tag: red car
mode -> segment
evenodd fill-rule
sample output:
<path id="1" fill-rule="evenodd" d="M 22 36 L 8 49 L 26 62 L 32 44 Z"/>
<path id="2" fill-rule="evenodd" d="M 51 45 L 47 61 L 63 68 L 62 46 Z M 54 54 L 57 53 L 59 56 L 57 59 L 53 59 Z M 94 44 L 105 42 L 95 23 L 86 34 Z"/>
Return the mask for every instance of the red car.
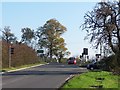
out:
<path id="1" fill-rule="evenodd" d="M 68 60 L 68 64 L 76 64 L 76 60 L 75 57 L 70 57 Z"/>

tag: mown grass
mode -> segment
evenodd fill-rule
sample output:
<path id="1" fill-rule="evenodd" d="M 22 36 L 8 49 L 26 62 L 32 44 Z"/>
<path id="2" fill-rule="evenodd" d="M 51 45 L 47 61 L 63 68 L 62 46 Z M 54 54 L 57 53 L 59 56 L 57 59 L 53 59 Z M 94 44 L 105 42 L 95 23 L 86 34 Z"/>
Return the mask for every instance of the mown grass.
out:
<path id="1" fill-rule="evenodd" d="M 117 88 L 115 89 L 119 88 L 119 90 L 120 90 L 119 84 L 120 84 L 119 80 L 117 79 L 120 79 L 120 77 L 116 75 L 114 75 L 110 72 L 103 71 L 95 72 L 90 71 L 90 72 L 85 73 L 78 75 L 74 77 L 66 83 L 64 83 L 66 84 L 62 86 L 61 89 L 70 88 L 96 88 L 94 87 L 90 87 L 93 86 L 98 86 L 102 85 L 103 87 L 101 88 Z M 98 78 L 102 78 L 105 80 L 98 80 Z"/>
<path id="2" fill-rule="evenodd" d="M 1 68 L 3 69 L 1 70 L 0 71 L 6 72 L 12 70 L 16 70 L 17 69 L 29 67 L 42 64 L 46 64 L 46 62 L 39 62 L 41 63 L 37 63 L 31 64 L 23 65 L 16 67 L 5 68 Z"/>

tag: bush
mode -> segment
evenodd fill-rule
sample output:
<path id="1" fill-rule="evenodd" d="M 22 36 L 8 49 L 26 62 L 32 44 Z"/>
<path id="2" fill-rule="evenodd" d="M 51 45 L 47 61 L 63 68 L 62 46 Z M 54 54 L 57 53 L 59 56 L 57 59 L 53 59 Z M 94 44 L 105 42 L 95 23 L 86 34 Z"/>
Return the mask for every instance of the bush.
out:
<path id="1" fill-rule="evenodd" d="M 101 68 L 104 70 L 111 71 L 116 74 L 120 74 L 120 67 L 118 65 L 116 55 L 111 55 L 111 56 L 103 58 L 101 61 L 101 64 L 106 64 Z"/>
<path id="2" fill-rule="evenodd" d="M 86 61 L 88 62 L 80 62 L 79 66 L 82 67 L 87 67 L 88 64 L 92 62 L 90 61 Z"/>
<path id="3" fill-rule="evenodd" d="M 12 46 L 14 49 L 14 54 L 11 54 L 11 66 L 14 67 L 15 67 L 28 64 L 33 64 L 39 62 L 37 55 L 38 54 L 34 51 L 36 50 L 31 49 L 33 48 L 26 46 L 28 45 L 22 44 L 13 44 Z M 5 41 L 3 41 L 2 44 L 2 67 L 4 68 L 8 68 L 9 64 L 9 53 L 8 46 L 9 48 L 9 43 L 8 43 Z"/>

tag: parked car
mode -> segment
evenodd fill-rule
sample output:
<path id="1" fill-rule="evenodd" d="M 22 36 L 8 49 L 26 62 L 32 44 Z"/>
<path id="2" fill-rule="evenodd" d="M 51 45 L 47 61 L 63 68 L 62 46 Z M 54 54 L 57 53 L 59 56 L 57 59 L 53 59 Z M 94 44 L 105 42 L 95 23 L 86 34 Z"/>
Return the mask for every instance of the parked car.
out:
<path id="1" fill-rule="evenodd" d="M 76 60 L 75 57 L 70 57 L 68 60 L 68 64 L 76 64 Z"/>
<path id="2" fill-rule="evenodd" d="M 87 65 L 87 69 L 93 70 L 94 69 L 100 69 L 100 65 L 99 62 L 93 62 Z"/>

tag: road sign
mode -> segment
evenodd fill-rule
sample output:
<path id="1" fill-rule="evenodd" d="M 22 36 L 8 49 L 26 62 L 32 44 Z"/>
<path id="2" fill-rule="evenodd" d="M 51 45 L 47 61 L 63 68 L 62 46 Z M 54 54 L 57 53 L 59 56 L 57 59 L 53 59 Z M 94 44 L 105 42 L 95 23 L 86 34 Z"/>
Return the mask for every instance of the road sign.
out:
<path id="1" fill-rule="evenodd" d="M 37 53 L 44 53 L 44 50 L 37 50 Z"/>

